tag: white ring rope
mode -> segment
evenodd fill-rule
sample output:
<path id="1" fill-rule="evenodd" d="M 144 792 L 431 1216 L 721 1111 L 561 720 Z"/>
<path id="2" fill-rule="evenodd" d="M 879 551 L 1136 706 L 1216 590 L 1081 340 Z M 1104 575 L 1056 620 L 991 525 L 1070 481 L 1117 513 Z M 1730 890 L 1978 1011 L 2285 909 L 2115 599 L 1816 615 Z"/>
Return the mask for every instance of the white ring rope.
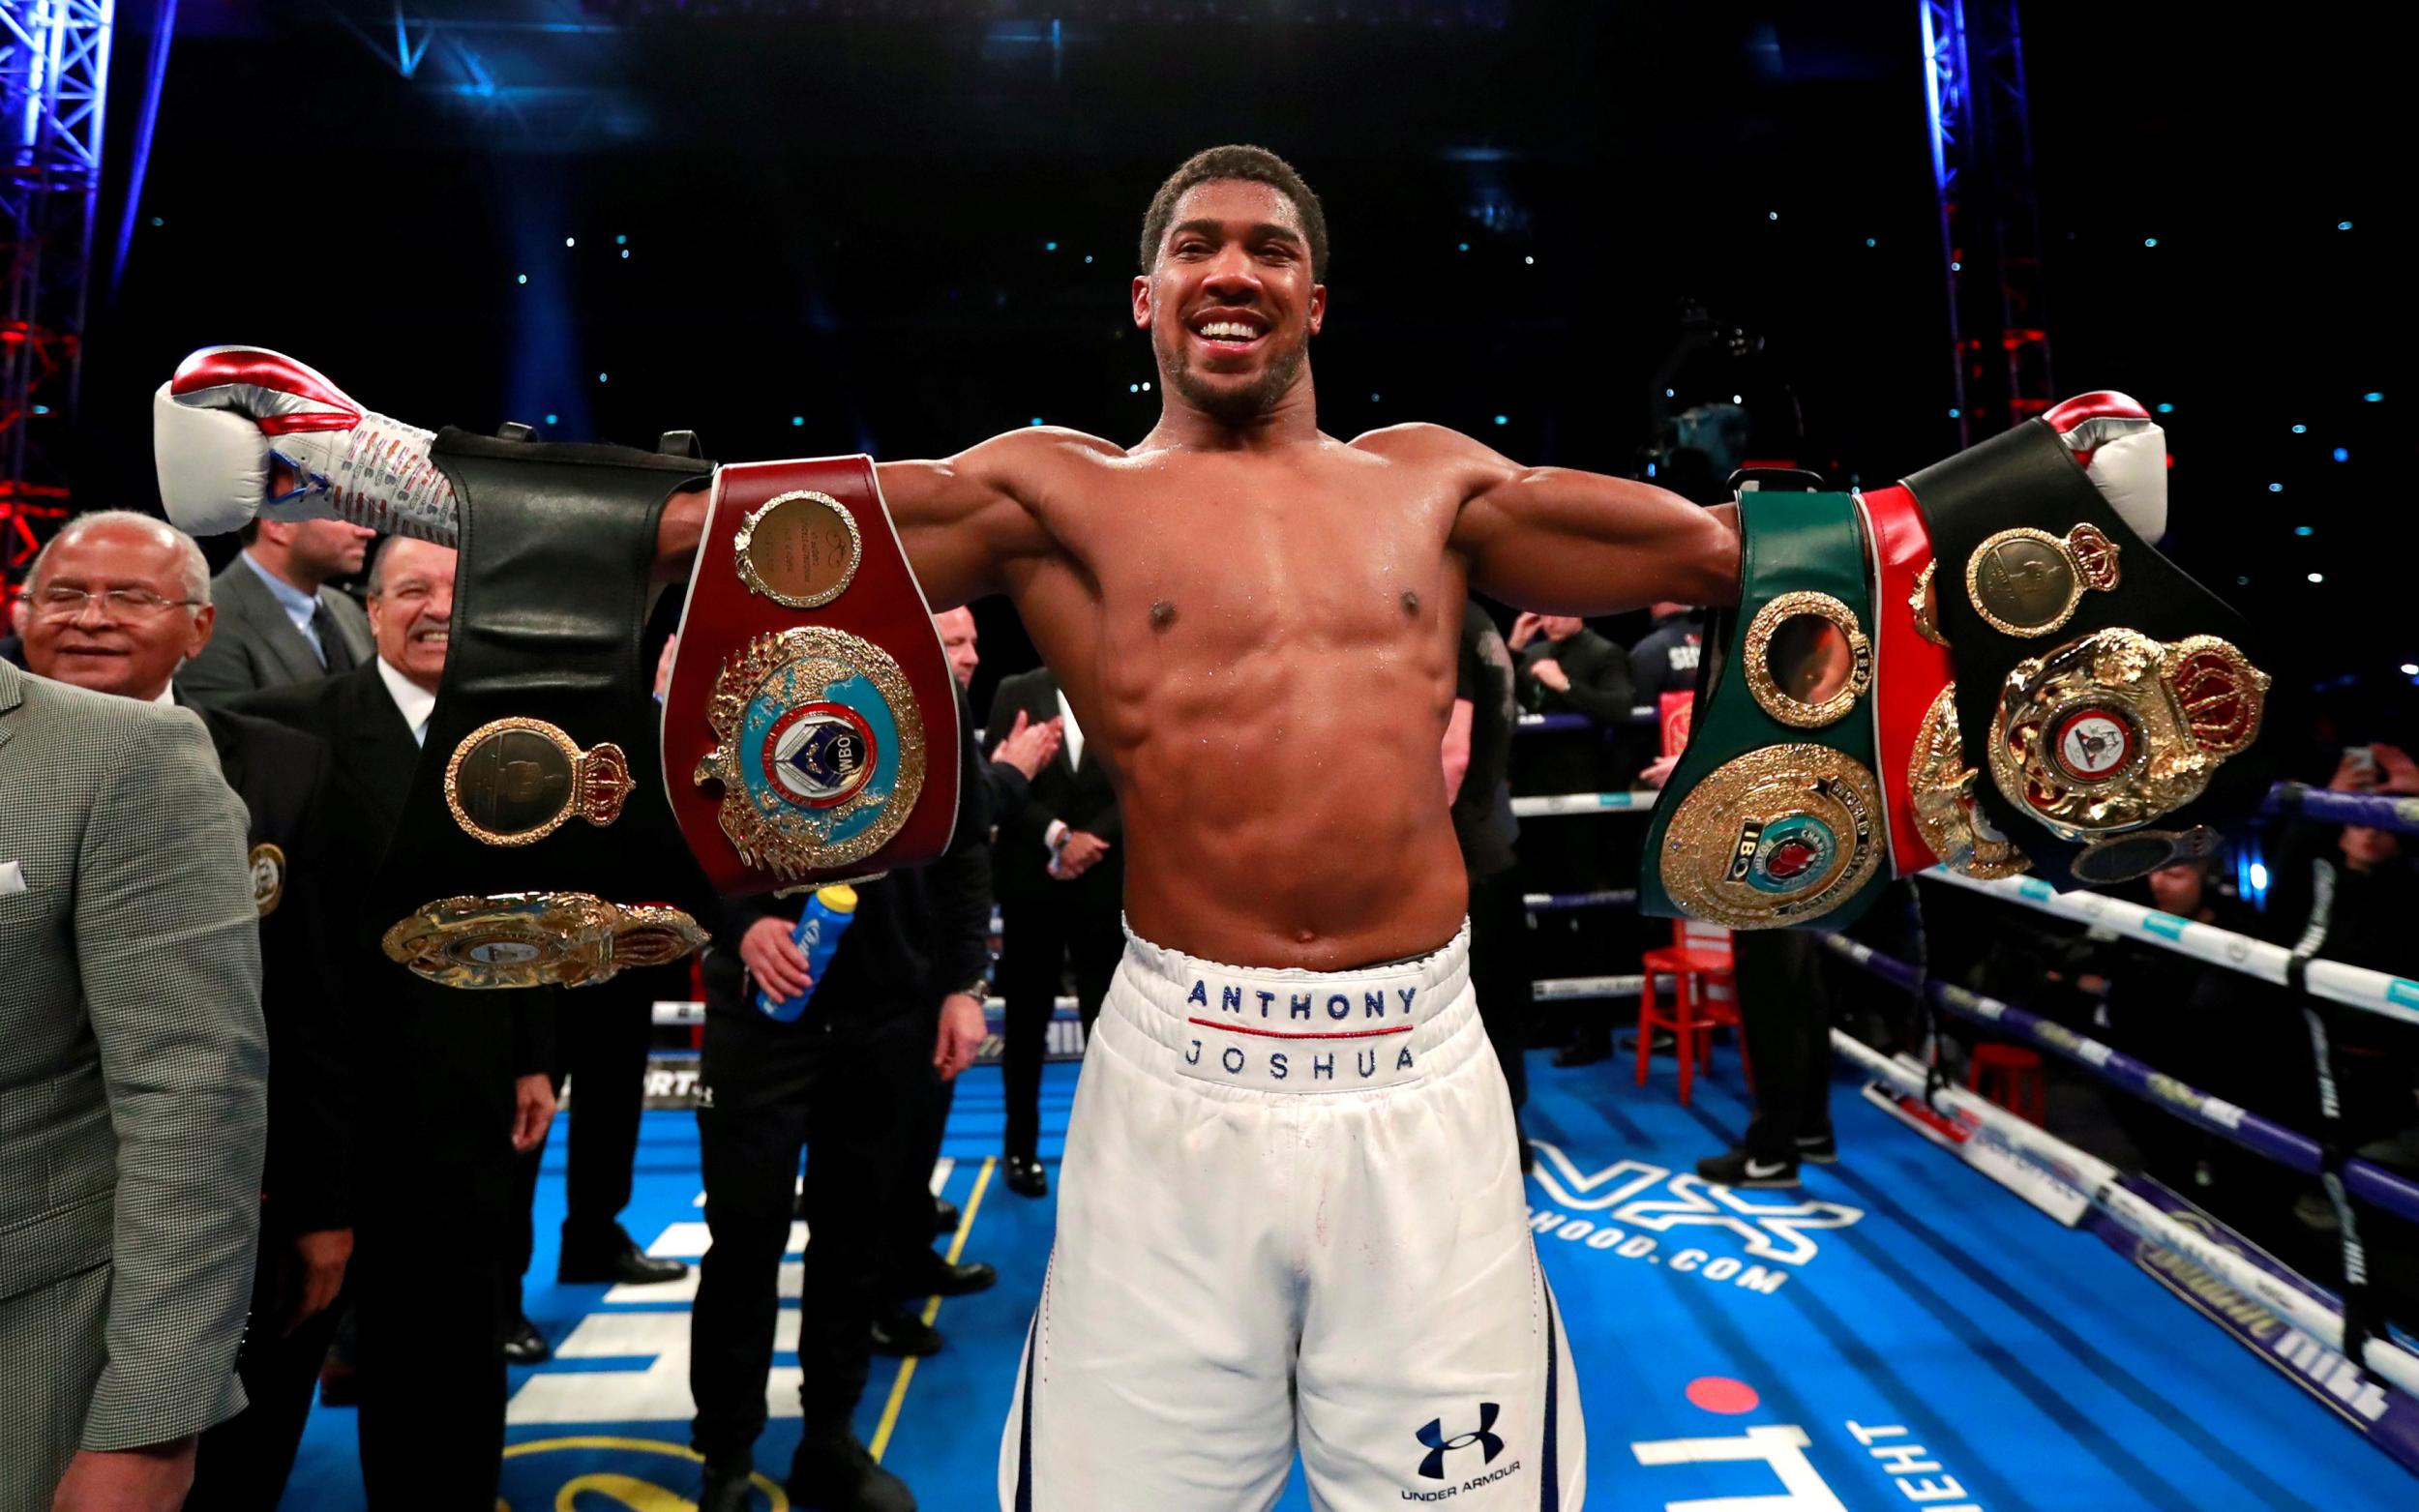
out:
<path id="1" fill-rule="evenodd" d="M 2135 939 L 2282 986 L 2291 986 L 2288 971 L 2292 951 L 2213 926 L 2196 923 L 2105 895 L 2081 891 L 2061 894 L 2038 878 L 2020 877 L 1986 883 L 1936 868 L 1920 875 L 1992 896 L 2044 912 L 2108 929 L 2124 937 Z M 2419 1024 L 2419 983 L 2373 970 L 2320 959 L 2307 961 L 2302 986 L 2312 994 L 2408 1023 Z"/>
<path id="2" fill-rule="evenodd" d="M 2184 1258 L 2258 1301 L 2316 1342 L 2340 1352 L 2344 1338 L 2342 1316 L 2334 1309 L 2245 1260 L 2242 1257 L 2187 1228 L 2121 1185 L 2113 1168 L 1960 1087 L 1943 1086 L 1933 1096 L 2007 1150 L 2083 1194 L 2091 1203 L 2137 1236 Z M 1922 1099 L 1926 1090 L 1925 1069 L 1909 1060 L 1888 1057 L 1836 1027 L 1831 1034 L 1835 1051 L 1906 1095 Z M 2364 1342 L 2363 1360 L 2375 1374 L 2404 1392 L 2419 1393 L 2419 1358 L 2396 1344 L 2373 1337 Z"/>

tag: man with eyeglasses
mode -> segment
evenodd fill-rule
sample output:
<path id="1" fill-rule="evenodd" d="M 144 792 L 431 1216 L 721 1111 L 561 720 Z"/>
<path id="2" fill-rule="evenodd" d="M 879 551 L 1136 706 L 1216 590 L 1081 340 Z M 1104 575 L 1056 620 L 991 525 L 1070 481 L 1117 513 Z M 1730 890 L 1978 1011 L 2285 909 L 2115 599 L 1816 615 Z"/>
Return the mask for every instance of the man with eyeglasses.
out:
<path id="1" fill-rule="evenodd" d="M 261 1206 L 267 1060 L 260 991 L 259 914 L 245 863 L 246 817 L 194 715 L 166 707 L 170 673 L 210 633 L 206 574 L 192 540 L 150 518 L 114 512 L 73 519 L 37 559 L 20 622 L 32 675 L 0 662 L 0 1357 L 11 1362 L 9 1403 L 0 1415 L 0 1505 L 166 1512 L 183 1504 L 194 1477 L 197 1437 L 245 1407 L 236 1368 L 251 1292 Z"/>
<path id="2" fill-rule="evenodd" d="M 213 740 L 222 775 L 248 811 L 247 857 L 262 959 L 261 1003 L 274 1061 L 251 1326 L 237 1366 L 251 1406 L 202 1438 L 189 1508 L 274 1508 L 295 1456 L 320 1361 L 326 1350 L 351 1249 L 353 1065 L 346 997 L 336 991 L 323 907 L 333 873 L 325 858 L 320 808 L 330 757 L 322 742 L 261 719 L 195 707 Z M 221 628 L 197 546 L 163 521 L 128 511 L 80 516 L 46 549 L 30 582 L 27 646 L 32 671 L 98 693 L 192 707 L 176 675 Z"/>

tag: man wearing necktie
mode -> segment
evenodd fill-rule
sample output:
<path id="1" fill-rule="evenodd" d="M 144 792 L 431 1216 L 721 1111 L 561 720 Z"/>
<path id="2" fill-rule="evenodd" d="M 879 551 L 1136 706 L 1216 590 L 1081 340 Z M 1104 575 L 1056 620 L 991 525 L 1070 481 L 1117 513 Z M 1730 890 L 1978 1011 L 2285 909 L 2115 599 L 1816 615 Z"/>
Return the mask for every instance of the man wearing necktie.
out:
<path id="1" fill-rule="evenodd" d="M 350 595 L 328 584 L 361 570 L 373 532 L 341 520 L 255 521 L 244 533 L 245 548 L 212 579 L 213 601 L 219 611 L 218 627 L 207 647 L 177 674 L 178 691 L 199 705 L 222 703 L 245 694 L 346 671 L 373 658 L 373 637 L 367 615 Z"/>
<path id="2" fill-rule="evenodd" d="M 994 860 L 995 885 L 1001 912 L 1001 952 L 997 977 L 1007 1009 L 1003 1068 L 1006 1102 L 1003 1182 L 1022 1196 L 1043 1196 L 1049 1181 L 1037 1159 L 1040 1071 L 1057 996 L 1070 967 L 1087 1038 L 1124 948 L 1120 910 L 1123 879 L 1120 815 L 1105 770 L 1087 749 L 1086 738 L 1053 673 L 1041 667 L 1001 681 L 986 727 L 994 733 L 1009 731 L 1022 714 L 1029 726 L 1060 720 L 1063 744 L 1033 780 L 1028 804 L 1000 819 Z"/>
<path id="3" fill-rule="evenodd" d="M 377 939 L 394 919 L 362 916 L 350 896 L 329 900 L 329 915 L 341 936 L 336 957 L 361 1037 L 362 1113 L 351 1283 L 358 1329 L 361 1461 L 371 1508 L 493 1506 L 502 1447 L 505 1374 L 501 1349 L 505 1312 L 516 1290 L 514 1149 L 534 1147 L 552 1116 L 552 989 L 463 993 L 425 981 L 385 958 Z M 376 870 L 402 815 L 449 650 L 456 551 L 400 536 L 383 542 L 369 573 L 369 612 L 376 656 L 346 673 L 254 695 L 238 706 L 321 737 L 333 755 L 326 850 L 337 866 L 365 878 Z"/>

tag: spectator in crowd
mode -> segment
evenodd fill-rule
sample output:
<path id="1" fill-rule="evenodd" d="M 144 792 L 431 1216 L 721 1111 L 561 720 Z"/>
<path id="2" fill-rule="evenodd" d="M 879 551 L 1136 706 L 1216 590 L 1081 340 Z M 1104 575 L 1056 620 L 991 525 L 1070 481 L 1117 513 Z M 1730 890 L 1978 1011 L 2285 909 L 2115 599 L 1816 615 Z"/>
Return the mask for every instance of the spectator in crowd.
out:
<path id="1" fill-rule="evenodd" d="M 999 980 L 1006 1010 L 1003 1080 L 1007 1107 L 1001 1178 L 1010 1191 L 1032 1198 L 1047 1193 L 1048 1176 L 1038 1158 L 1040 1072 L 1057 998 L 1071 967 L 1082 1024 L 1087 1040 L 1123 950 L 1121 822 L 1112 787 L 1052 672 L 1044 667 L 1003 680 L 996 693 L 987 728 L 1001 730 L 1057 721 L 1062 746 L 1037 772 L 1026 806 L 1000 822 L 995 871 L 1002 922 Z"/>
<path id="2" fill-rule="evenodd" d="M 353 1052 L 345 998 L 336 991 L 320 904 L 329 887 L 320 808 L 330 758 L 320 742 L 263 720 L 200 707 L 223 775 L 248 812 L 248 857 L 263 974 L 261 1001 L 275 1076 L 269 1084 L 266 1156 L 251 1317 L 237 1367 L 250 1406 L 202 1436 L 188 1509 L 275 1509 L 294 1459 L 350 1252 Z M 45 616 L 29 625 L 31 669 L 42 676 L 142 702 L 185 701 L 170 683 L 175 670 L 213 634 L 215 617 L 206 605 L 148 614 Z M 203 574 L 203 557 L 193 540 L 156 518 L 113 510 L 75 518 L 45 549 L 28 587 L 38 597 L 45 583 L 108 587 L 176 605 Z"/>
<path id="3" fill-rule="evenodd" d="M 779 1268 L 791 1228 L 802 1150 L 808 1232 L 798 1346 L 803 1434 L 786 1481 L 793 1501 L 837 1512 L 911 1512 L 915 1501 L 902 1480 L 873 1461 L 851 1426 L 870 1372 L 871 1330 L 896 1229 L 902 1167 L 921 1145 L 930 1119 L 930 1076 L 953 1077 L 970 1063 L 984 1035 L 982 1001 L 991 905 L 985 785 L 971 738 L 961 742 L 962 780 L 955 840 L 936 862 L 856 884 L 858 906 L 821 980 L 811 979 L 793 935 L 801 901 L 761 897 L 732 904 L 703 964 L 707 1006 L 698 1112 L 709 1234 L 693 1316 L 690 1382 L 697 1408 L 691 1442 L 704 1460 L 700 1512 L 739 1512 L 752 1506 L 753 1447 L 766 1421 L 766 1385 L 775 1345 Z M 814 993 L 799 1018 L 782 1023 L 757 1008 L 759 988 L 778 1001 Z M 916 1181 L 914 1213 L 929 1227 L 930 1198 Z"/>
<path id="4" fill-rule="evenodd" d="M 1630 649 L 1629 658 L 1634 694 L 1640 702 L 1651 707 L 1665 694 L 1693 693 L 1702 653 L 1702 614 L 1697 608 L 1674 602 L 1658 602 L 1650 606 L 1651 631 Z"/>
<path id="5" fill-rule="evenodd" d="M 1062 721 L 1056 715 L 1036 720 L 1026 709 L 1019 709 L 1007 729 L 990 728 L 984 733 L 994 743 L 990 760 L 984 764 L 984 776 L 989 788 L 991 819 L 995 827 L 1021 812 L 1030 799 L 1031 784 L 1062 744 Z M 971 608 L 959 608 L 933 616 L 953 673 L 962 691 L 970 689 L 980 661 L 976 621 Z"/>
<path id="6" fill-rule="evenodd" d="M 1487 1033 L 1500 1060 L 1511 1097 L 1522 1170 L 1530 1170 L 1534 1158 L 1518 1116 L 1529 1099 L 1524 1055 L 1536 1018 L 1526 953 L 1527 916 L 1514 847 L 1520 830 L 1512 812 L 1508 772 L 1516 712 L 1513 665 L 1504 637 L 1484 608 L 1473 600 L 1465 604 L 1454 697 L 1442 749 L 1446 787 L 1470 888 L 1471 977 Z"/>
<path id="7" fill-rule="evenodd" d="M 502 1448 L 505 1374 L 501 1348 L 515 1273 L 514 1153 L 536 1145 L 555 1109 L 550 1077 L 552 989 L 468 993 L 430 983 L 385 958 L 377 939 L 392 919 L 365 917 L 343 898 L 329 899 L 343 988 L 352 1002 L 361 1048 L 359 1171 L 350 1287 L 357 1329 L 360 1457 L 372 1509 L 493 1507 Z M 376 655 L 344 674 L 253 694 L 240 706 L 322 739 L 336 759 L 327 803 L 326 852 L 338 866 L 372 868 L 386 851 L 410 787 L 447 656 L 456 561 L 454 549 L 398 536 L 382 543 L 369 572 L 369 613 Z"/>
<path id="8" fill-rule="evenodd" d="M 2121 939 L 2104 947 L 2100 958 L 2074 975 L 2077 990 L 2105 996 L 2096 1032 L 2129 1054 L 2189 1084 L 2246 1105 L 2261 1100 L 2254 1089 L 2306 1055 L 2307 1036 L 2296 1017 L 2273 1011 L 2284 1006 L 2255 980 L 2149 944 Z M 2180 1192 L 2207 1184 L 2216 1166 L 2225 1163 L 2221 1141 L 2170 1113 L 2129 1095 L 2108 1099 L 2120 1126 L 2140 1153 L 2146 1171 Z M 2203 858 L 2158 868 L 2145 880 L 2154 907 L 2179 918 L 2255 936 L 2258 922 L 2252 910 L 2222 888 L 2215 862 Z"/>
<path id="9" fill-rule="evenodd" d="M 213 580 L 213 596 L 222 619 L 214 636 L 182 671 L 178 682 L 186 696 L 197 704 L 221 703 L 253 692 L 343 672 L 373 658 L 372 628 L 360 604 L 329 583 L 361 571 L 373 532 L 341 520 L 288 521 L 254 520 L 242 530 L 243 549 Z"/>
<path id="10" fill-rule="evenodd" d="M 1524 795 L 1584 793 L 1625 786 L 1637 766 L 1645 740 L 1628 723 L 1635 700 L 1625 652 L 1579 618 L 1524 612 L 1515 617 L 1507 644 L 1517 659 L 1515 693 L 1519 705 L 1533 713 L 1585 716 L 1595 726 L 1579 730 L 1536 731 L 1522 738 L 1514 789 Z M 1635 845 L 1595 821 L 1565 817 L 1533 826 L 1522 847 L 1523 875 L 1538 890 L 1562 895 L 1635 887 Z M 1564 911 L 1541 914 L 1532 934 L 1536 972 L 1547 976 L 1588 976 L 1634 969 L 1640 942 L 1633 921 L 1607 926 L 1600 914 Z M 1611 1017 L 1602 1002 L 1578 1001 L 1555 1009 L 1558 1067 L 1593 1063 L 1610 1053 Z"/>
<path id="11" fill-rule="evenodd" d="M 1609 728 L 1626 724 L 1635 701 L 1629 660 L 1618 645 L 1590 628 L 1580 617 L 1521 613 L 1516 619 L 1508 644 L 1518 656 L 1520 703 L 1537 713 L 1579 713 Z"/>
<path id="12" fill-rule="evenodd" d="M 245 1407 L 235 1369 L 255 1267 L 266 1112 L 267 1047 L 260 1003 L 259 918 L 244 860 L 246 818 L 197 719 L 160 700 L 76 688 L 0 666 L 0 1355 L 9 1361 L 7 1402 L 0 1409 L 0 1506 L 73 1512 L 174 1512 L 192 1485 L 198 1435 Z M 27 633 L 46 664 L 77 680 L 109 681 L 136 662 L 172 666 L 207 638 L 209 583 L 201 562 L 152 520 L 139 532 L 119 519 L 68 532 L 36 566 Z"/>
<path id="13" fill-rule="evenodd" d="M 954 1233 L 961 1215 L 955 1205 L 928 1193 L 929 1179 L 940 1155 L 956 1084 L 955 1075 L 943 1075 L 942 1057 L 937 1055 L 929 1086 L 932 1113 L 900 1166 L 900 1186 L 893 1199 L 888 1258 L 880 1264 L 884 1281 L 871 1333 L 876 1353 L 921 1357 L 940 1351 L 945 1342 L 925 1314 L 924 1299 L 971 1294 L 997 1284 L 997 1268 L 985 1262 L 950 1260 L 932 1250 L 934 1233 Z M 1056 721 L 1018 726 L 1015 733 L 1000 741 L 983 766 L 987 788 L 985 839 L 995 830 L 1001 803 L 1023 804 L 1033 774 L 1058 745 Z M 971 713 L 963 697 L 979 666 L 978 636 L 971 611 L 962 608 L 933 616 L 961 696 L 961 721 L 971 723 Z M 1012 748 L 1021 754 L 1020 764 L 1003 759 Z"/>

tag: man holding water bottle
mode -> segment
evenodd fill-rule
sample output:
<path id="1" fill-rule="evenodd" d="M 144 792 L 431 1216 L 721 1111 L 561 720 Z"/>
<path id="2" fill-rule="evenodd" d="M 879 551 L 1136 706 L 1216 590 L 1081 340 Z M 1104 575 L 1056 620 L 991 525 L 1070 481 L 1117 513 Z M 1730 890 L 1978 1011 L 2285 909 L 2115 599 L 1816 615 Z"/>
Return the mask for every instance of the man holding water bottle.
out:
<path id="1" fill-rule="evenodd" d="M 693 1445 L 706 1460 L 702 1512 L 749 1507 L 752 1448 L 766 1420 L 765 1385 L 775 1348 L 779 1268 L 788 1241 L 802 1151 L 807 1244 L 798 1348 L 803 1436 L 786 1481 L 793 1501 L 858 1512 L 912 1512 L 915 1502 L 904 1483 L 873 1462 L 850 1425 L 869 1375 L 872 1323 L 901 1181 L 899 1169 L 929 1116 L 931 1071 L 950 1078 L 970 1063 L 985 1033 L 981 1006 L 991 898 L 984 785 L 966 745 L 956 843 L 931 865 L 799 898 L 760 897 L 732 904 L 702 964 L 707 1001 L 699 1109 L 709 1245 L 692 1318 Z"/>

